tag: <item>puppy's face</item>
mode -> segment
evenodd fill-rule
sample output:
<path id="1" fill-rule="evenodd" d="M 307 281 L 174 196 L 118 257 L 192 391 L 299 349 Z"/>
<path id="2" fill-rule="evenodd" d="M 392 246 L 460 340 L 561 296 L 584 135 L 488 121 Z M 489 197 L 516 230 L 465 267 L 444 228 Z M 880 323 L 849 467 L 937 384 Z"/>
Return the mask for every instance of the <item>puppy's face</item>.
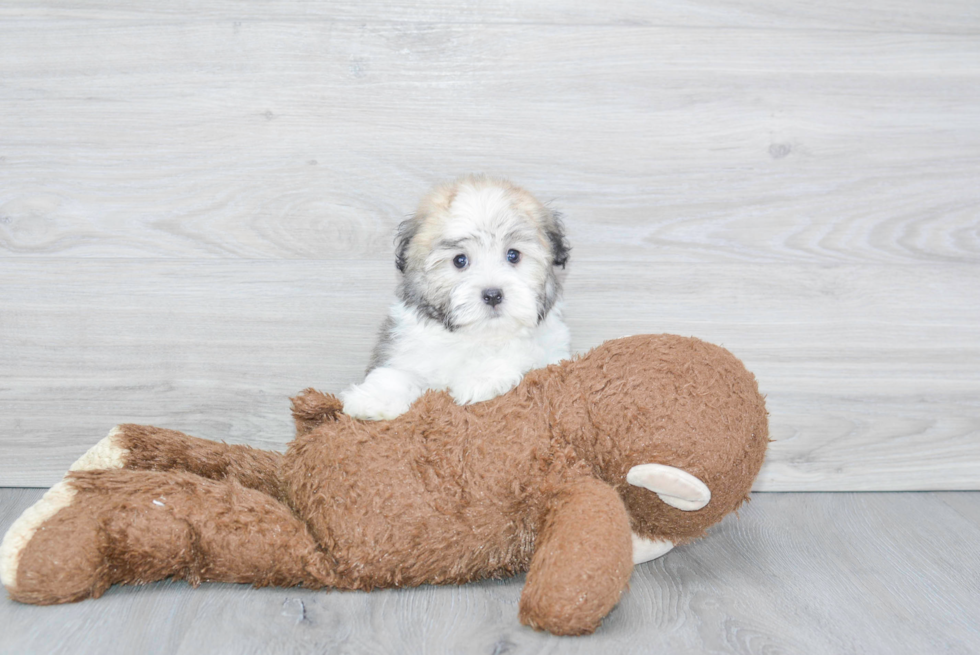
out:
<path id="1" fill-rule="evenodd" d="M 561 278 L 568 252 L 561 223 L 557 215 L 542 205 L 524 190 L 503 180 L 472 175 L 436 188 L 423 200 L 417 214 L 399 226 L 396 264 L 403 275 L 399 289 L 401 299 L 424 315 L 438 321 L 451 330 L 479 327 L 501 330 L 510 330 L 534 326 L 546 316 L 561 293 Z"/>

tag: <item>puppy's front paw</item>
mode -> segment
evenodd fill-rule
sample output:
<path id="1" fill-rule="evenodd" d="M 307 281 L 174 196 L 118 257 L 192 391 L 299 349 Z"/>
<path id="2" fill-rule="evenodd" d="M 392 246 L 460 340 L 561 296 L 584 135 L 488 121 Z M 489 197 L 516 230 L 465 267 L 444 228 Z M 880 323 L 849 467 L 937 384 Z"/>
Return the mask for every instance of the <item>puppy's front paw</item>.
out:
<path id="1" fill-rule="evenodd" d="M 464 381 L 453 385 L 450 392 L 455 401 L 459 404 L 468 404 L 486 401 L 506 393 L 515 387 L 521 380 L 521 375 L 492 378 L 483 378 Z"/>
<path id="2" fill-rule="evenodd" d="M 402 414 L 409 409 L 410 403 L 390 398 L 378 398 L 369 391 L 364 390 L 361 386 L 353 386 L 342 392 L 343 411 L 351 417 L 366 420 L 390 420 Z"/>
<path id="3" fill-rule="evenodd" d="M 421 392 L 421 388 L 409 376 L 398 370 L 385 368 L 379 368 L 372 371 L 361 385 L 353 385 L 340 394 L 344 412 L 352 417 L 365 420 L 390 420 L 406 412 Z"/>

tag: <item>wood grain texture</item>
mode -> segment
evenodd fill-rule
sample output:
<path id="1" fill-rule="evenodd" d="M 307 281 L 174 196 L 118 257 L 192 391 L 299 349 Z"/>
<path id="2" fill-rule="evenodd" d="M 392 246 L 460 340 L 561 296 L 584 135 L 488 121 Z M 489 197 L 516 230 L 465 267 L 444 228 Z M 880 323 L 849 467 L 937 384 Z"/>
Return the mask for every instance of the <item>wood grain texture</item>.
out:
<path id="1" fill-rule="evenodd" d="M 578 259 L 836 262 L 980 261 L 980 192 L 974 182 L 979 163 L 980 42 L 974 34 L 774 28 L 762 22 L 753 27 L 518 22 L 400 24 L 358 8 L 363 20 L 302 19 L 286 10 L 249 21 L 189 9 L 179 17 L 119 16 L 97 4 L 88 11 L 50 9 L 33 19 L 7 20 L 0 66 L 5 118 L 0 130 L 0 251 L 9 256 L 162 256 L 362 259 L 389 249 L 393 227 L 435 181 L 478 169 L 510 175 L 566 211 Z"/>
<path id="2" fill-rule="evenodd" d="M 394 272 L 390 262 L 184 260 L 16 260 L 0 263 L 7 286 L 0 328 L 8 346 L 1 350 L 0 429 L 6 456 L 0 464 L 0 485 L 27 486 L 55 483 L 70 463 L 118 422 L 141 422 L 179 429 L 200 436 L 279 449 L 293 436 L 287 397 L 310 385 L 335 393 L 361 377 L 393 287 Z M 583 262 L 569 268 L 567 313 L 575 351 L 582 352 L 608 339 L 636 333 L 665 332 L 696 336 L 728 347 L 757 374 L 771 414 L 772 450 L 756 487 L 763 490 L 846 490 L 975 488 L 980 485 L 980 295 L 970 266 L 889 267 L 722 264 L 694 266 Z"/>
<path id="3" fill-rule="evenodd" d="M 279 449 L 291 436 L 286 398 L 307 385 L 334 391 L 359 378 L 394 283 L 391 234 L 431 183 L 476 169 L 512 177 L 564 212 L 573 248 L 567 312 L 577 351 L 626 333 L 675 332 L 722 343 L 746 361 L 768 396 L 775 444 L 757 487 L 765 490 L 978 489 L 980 481 L 980 3 L 960 1 L 882 0 L 867 3 L 686 0 L 678 3 L 470 2 L 145 2 L 13 0 L 0 5 L 0 442 L 0 485 L 51 485 L 80 452 L 120 420 L 155 423 L 214 438 Z"/>
<path id="4" fill-rule="evenodd" d="M 920 0 L 877 0 L 856 6 L 839 0 L 833 0 L 816 6 L 803 0 L 753 0 L 733 3 L 722 0 L 681 0 L 669 3 L 636 3 L 629 0 L 612 0 L 601 4 L 555 0 L 542 0 L 534 3 L 494 2 L 473 3 L 466 0 L 429 0 L 425 2 L 407 2 L 403 0 L 368 0 L 361 2 L 312 3 L 301 0 L 284 0 L 274 3 L 238 3 L 233 0 L 214 0 L 205 6 L 188 0 L 177 0 L 164 4 L 143 0 L 134 0 L 123 4 L 109 0 L 87 0 L 84 4 L 63 0 L 39 0 L 31 3 L 6 3 L 0 6 L 0 17 L 19 19 L 79 19 L 101 21 L 127 19 L 183 21 L 190 19 L 254 21 L 410 23 L 414 24 L 449 23 L 511 23 L 628 26 L 767 27 L 789 29 L 810 28 L 888 32 L 974 33 L 980 29 L 980 12 L 971 0 L 943 0 L 931 3 L 925 9 Z"/>
<path id="5" fill-rule="evenodd" d="M 980 545 L 980 492 L 897 494 L 757 494 L 747 508 L 716 526 L 706 539 L 675 550 L 662 559 L 635 568 L 628 592 L 594 636 L 560 639 L 520 626 L 515 617 L 524 577 L 468 585 L 360 592 L 317 592 L 298 589 L 254 589 L 239 585 L 205 584 L 194 590 L 184 583 L 165 582 L 141 587 L 114 587 L 101 599 L 63 606 L 35 607 L 0 599 L 0 652 L 92 653 L 402 653 L 437 652 L 470 653 L 772 653 L 971 654 L 980 649 Z M 42 493 L 40 489 L 0 489 L 0 531 Z"/>

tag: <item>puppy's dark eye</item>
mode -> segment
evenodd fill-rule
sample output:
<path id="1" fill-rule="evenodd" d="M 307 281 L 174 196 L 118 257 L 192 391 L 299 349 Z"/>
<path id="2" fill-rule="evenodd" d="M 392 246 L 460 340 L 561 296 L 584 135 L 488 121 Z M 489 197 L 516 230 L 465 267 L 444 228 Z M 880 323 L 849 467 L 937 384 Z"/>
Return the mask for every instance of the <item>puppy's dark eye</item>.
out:
<path id="1" fill-rule="evenodd" d="M 453 262 L 454 266 L 458 269 L 462 269 L 466 267 L 468 263 L 468 258 L 464 254 L 460 254 L 454 257 Z"/>
<path id="2" fill-rule="evenodd" d="M 507 253 L 507 259 L 511 264 L 516 264 L 520 261 L 521 257 L 521 253 L 514 249 L 510 249 Z"/>

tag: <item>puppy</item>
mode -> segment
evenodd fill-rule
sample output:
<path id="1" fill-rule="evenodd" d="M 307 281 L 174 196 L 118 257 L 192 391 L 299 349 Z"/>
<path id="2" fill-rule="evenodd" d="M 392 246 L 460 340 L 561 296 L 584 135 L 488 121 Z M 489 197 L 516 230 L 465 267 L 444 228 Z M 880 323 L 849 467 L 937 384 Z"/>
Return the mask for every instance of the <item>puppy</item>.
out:
<path id="1" fill-rule="evenodd" d="M 448 390 L 459 404 L 482 402 L 511 390 L 527 371 L 566 359 L 570 354 L 570 334 L 561 317 L 562 282 L 569 251 L 560 217 L 521 188 L 505 180 L 483 176 L 469 176 L 437 187 L 422 201 L 416 214 L 399 226 L 396 241 L 396 266 L 400 274 L 397 298 L 382 326 L 365 380 L 341 393 L 345 413 L 361 419 L 388 420 L 401 414 L 427 389 Z"/>

